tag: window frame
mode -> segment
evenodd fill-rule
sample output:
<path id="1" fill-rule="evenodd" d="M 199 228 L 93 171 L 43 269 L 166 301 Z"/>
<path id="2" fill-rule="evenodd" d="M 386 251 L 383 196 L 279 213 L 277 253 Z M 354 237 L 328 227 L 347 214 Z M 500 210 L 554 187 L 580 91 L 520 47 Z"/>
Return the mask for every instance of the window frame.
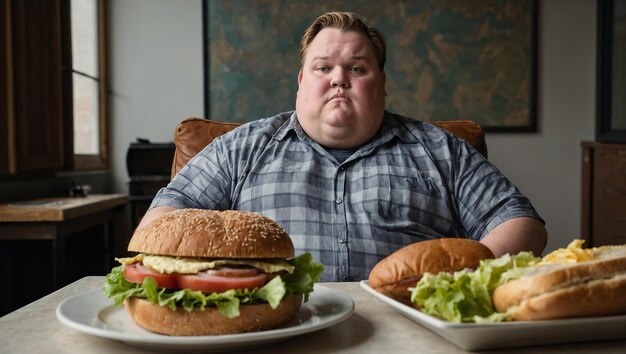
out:
<path id="1" fill-rule="evenodd" d="M 13 40 L 13 32 L 12 3 L 8 0 L 0 0 L 0 15 L 3 21 L 0 42 L 0 93 L 0 122 L 0 158 L 0 176 L 4 176 L 14 174 L 17 168 L 16 166 L 15 119 L 14 115 L 15 103 L 14 87 Z"/>
<path id="2" fill-rule="evenodd" d="M 98 79 L 99 147 L 99 154 L 78 154 L 74 153 L 73 90 L 73 69 L 71 35 L 71 0 L 62 0 L 63 62 L 63 87 L 64 135 L 72 138 L 65 141 L 66 160 L 66 170 L 75 170 L 73 171 L 108 169 L 109 165 L 108 114 L 107 90 L 108 86 L 107 77 L 106 32 L 106 11 L 105 0 L 97 0 L 98 22 Z"/>

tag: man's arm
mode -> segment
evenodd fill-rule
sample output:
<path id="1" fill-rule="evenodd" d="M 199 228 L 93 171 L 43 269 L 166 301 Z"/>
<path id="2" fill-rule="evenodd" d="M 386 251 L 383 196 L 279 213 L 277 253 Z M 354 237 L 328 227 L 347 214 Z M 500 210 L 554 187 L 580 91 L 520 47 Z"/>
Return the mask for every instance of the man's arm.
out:
<path id="1" fill-rule="evenodd" d="M 540 256 L 544 249 L 547 243 L 547 232 L 544 226 L 539 220 L 528 217 L 520 217 L 505 221 L 497 226 L 484 237 L 480 242 L 489 247 L 496 257 L 508 253 L 512 255 L 522 251 L 532 251 L 536 256 Z"/>
<path id="2" fill-rule="evenodd" d="M 169 206 L 159 206 L 154 208 L 147 211 L 143 217 L 141 221 L 135 230 L 139 230 L 147 225 L 153 220 L 161 216 L 173 211 L 177 210 L 176 208 Z"/>

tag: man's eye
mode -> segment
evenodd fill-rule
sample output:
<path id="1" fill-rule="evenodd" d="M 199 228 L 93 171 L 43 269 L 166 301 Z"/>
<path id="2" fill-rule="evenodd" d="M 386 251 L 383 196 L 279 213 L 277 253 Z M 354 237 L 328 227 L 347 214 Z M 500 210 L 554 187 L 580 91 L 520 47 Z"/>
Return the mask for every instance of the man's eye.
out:
<path id="1" fill-rule="evenodd" d="M 361 73 L 363 70 L 361 68 L 357 67 L 351 67 L 350 70 L 351 72 L 356 73 Z"/>
<path id="2" fill-rule="evenodd" d="M 329 67 L 325 66 L 320 66 L 316 68 L 316 70 L 321 72 L 325 72 L 329 71 Z"/>

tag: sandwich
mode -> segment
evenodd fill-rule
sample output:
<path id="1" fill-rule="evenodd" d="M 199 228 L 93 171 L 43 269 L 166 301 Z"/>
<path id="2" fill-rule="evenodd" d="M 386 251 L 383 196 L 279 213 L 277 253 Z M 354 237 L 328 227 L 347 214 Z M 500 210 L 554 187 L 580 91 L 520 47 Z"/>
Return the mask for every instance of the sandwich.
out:
<path id="1" fill-rule="evenodd" d="M 601 316 L 626 313 L 626 245 L 606 246 L 586 249 L 582 248 L 584 240 L 573 240 L 568 246 L 554 251 L 542 258 L 536 257 L 529 252 L 521 252 L 515 255 L 506 254 L 498 258 L 481 261 L 476 271 L 464 270 L 452 273 L 426 274 L 412 289 L 411 299 L 413 306 L 430 315 L 452 322 L 466 322 L 489 323 L 504 321 L 557 319 L 578 317 Z"/>
<path id="2" fill-rule="evenodd" d="M 411 244 L 400 249 L 385 258 L 375 265 L 369 276 L 368 285 L 377 291 L 405 304 L 412 304 L 410 288 L 415 286 L 425 273 L 453 272 L 468 269 L 475 269 L 481 260 L 495 258 L 490 249 L 479 242 L 470 239 L 448 238 L 424 241 Z"/>
<path id="3" fill-rule="evenodd" d="M 128 314 L 140 327 L 156 333 L 180 336 L 229 334 L 267 330 L 277 327 L 293 319 L 301 305 L 313 290 L 314 283 L 320 280 L 324 266 L 313 262 L 309 252 L 296 257 L 290 236 L 276 222 L 257 213 L 237 211 L 217 211 L 193 209 L 180 209 L 160 217 L 134 233 L 128 245 L 128 251 L 139 253 L 132 257 L 116 259 L 121 265 L 112 269 L 103 286 L 104 293 L 118 305 L 123 304 Z"/>
<path id="4" fill-rule="evenodd" d="M 539 320 L 610 315 L 626 313 L 626 246 L 605 246 L 590 249 L 585 254 L 590 257 L 579 262 L 567 262 L 563 263 L 543 262 L 525 272 L 520 278 L 507 282 L 495 288 L 491 297 L 496 311 L 508 313 L 510 320 Z"/>

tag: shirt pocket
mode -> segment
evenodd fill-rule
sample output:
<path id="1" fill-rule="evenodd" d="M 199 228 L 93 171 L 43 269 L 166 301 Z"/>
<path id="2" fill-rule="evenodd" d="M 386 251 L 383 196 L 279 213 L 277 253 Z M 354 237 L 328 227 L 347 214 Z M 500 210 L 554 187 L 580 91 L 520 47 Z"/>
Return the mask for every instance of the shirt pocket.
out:
<path id="1" fill-rule="evenodd" d="M 437 173 L 390 168 L 386 183 L 381 183 L 377 191 L 378 205 L 377 212 L 382 219 L 386 220 L 389 227 L 416 228 L 422 231 L 429 230 L 428 234 L 444 234 L 452 232 L 454 223 L 452 219 L 453 214 L 448 202 L 449 194 L 441 178 Z"/>
<path id="2" fill-rule="evenodd" d="M 439 176 L 431 174 L 427 172 L 421 172 L 420 171 L 404 177 L 402 182 L 406 183 L 406 186 L 395 186 L 399 189 L 406 189 L 409 194 L 417 194 L 423 197 L 432 198 L 438 200 L 445 199 L 445 188 Z M 419 200 L 423 200 L 421 197 Z"/>

